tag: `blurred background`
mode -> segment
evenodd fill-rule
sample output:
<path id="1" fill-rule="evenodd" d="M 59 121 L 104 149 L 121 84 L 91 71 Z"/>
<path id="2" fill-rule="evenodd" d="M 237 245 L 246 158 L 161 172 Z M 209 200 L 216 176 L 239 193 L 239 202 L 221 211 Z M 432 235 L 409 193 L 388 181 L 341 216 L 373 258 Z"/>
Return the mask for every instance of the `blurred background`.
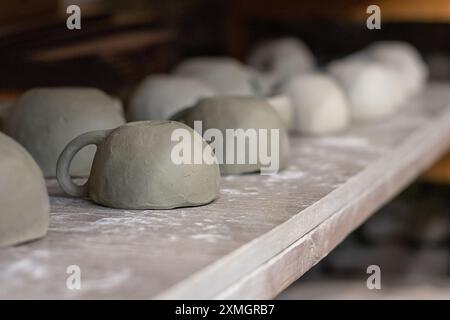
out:
<path id="1" fill-rule="evenodd" d="M 148 73 L 168 71 L 184 57 L 198 55 L 221 55 L 226 54 L 243 59 L 254 44 L 260 41 L 281 36 L 297 36 L 304 40 L 316 56 L 320 65 L 360 49 L 373 41 L 391 39 L 408 41 L 420 50 L 431 67 L 432 79 L 446 79 L 450 77 L 450 0 L 407 0 L 368 1 L 354 0 L 326 1 L 282 0 L 277 1 L 235 0 L 170 0 L 166 1 L 144 0 L 103 1 L 99 0 L 19 0 L 1 2 L 0 7 L 0 88 L 2 96 L 10 96 L 37 85 L 94 85 L 108 92 L 125 98 L 131 88 Z M 382 30 L 370 30 L 366 29 L 367 5 L 378 3 L 382 8 Z M 82 29 L 69 31 L 66 27 L 67 8 L 71 4 L 80 5 L 82 16 Z"/>
<path id="2" fill-rule="evenodd" d="M 253 45 L 260 41 L 285 36 L 298 36 L 311 48 L 320 66 L 360 49 L 377 40 L 406 40 L 420 51 L 430 68 L 430 80 L 450 80 L 450 0 L 395 0 L 375 1 L 353 0 L 326 1 L 280 0 L 276 1 L 236 0 L 125 0 L 119 1 L 83 0 L 17 0 L 0 2 L 0 105 L 13 100 L 27 89 L 38 86 L 93 86 L 126 100 L 137 83 L 150 73 L 169 72 L 176 63 L 186 57 L 198 55 L 228 55 L 243 60 Z M 281 295 L 282 299 L 313 298 L 450 298 L 450 157 L 447 156 L 401 195 L 388 204 L 325 259 Z M 366 286 L 366 267 L 371 264 L 380 265 L 383 273 L 383 290 L 369 291 Z M 370 3 L 381 6 L 382 29 L 377 30 L 366 29 L 367 7 Z M 81 7 L 81 30 L 66 29 L 67 5 L 76 4 Z"/>

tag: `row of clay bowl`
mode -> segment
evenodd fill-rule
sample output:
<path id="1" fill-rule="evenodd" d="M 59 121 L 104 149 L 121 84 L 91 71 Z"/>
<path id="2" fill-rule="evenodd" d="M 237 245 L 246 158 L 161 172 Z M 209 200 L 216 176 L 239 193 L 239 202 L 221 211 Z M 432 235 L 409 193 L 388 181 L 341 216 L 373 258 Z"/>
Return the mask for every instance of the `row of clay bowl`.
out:
<path id="1" fill-rule="evenodd" d="M 229 164 L 205 163 L 194 165 L 176 165 L 170 158 L 175 142 L 171 141 L 172 131 L 182 128 L 194 135 L 193 127 L 196 120 L 202 121 L 204 129 L 279 129 L 279 156 L 280 168 L 286 167 L 288 150 L 288 130 L 314 135 L 329 134 L 345 130 L 351 121 L 363 121 L 379 119 L 392 113 L 410 97 L 422 89 L 425 84 L 428 72 L 419 54 L 409 44 L 396 42 L 377 43 L 344 59 L 332 62 L 320 71 L 316 66 L 314 57 L 305 45 L 296 39 L 286 38 L 263 44 L 253 51 L 246 65 L 227 57 L 201 57 L 188 59 L 177 66 L 172 74 L 150 76 L 143 80 L 132 95 L 125 116 L 121 101 L 93 88 L 41 88 L 28 91 L 10 107 L 4 121 L 5 135 L 0 133 L 0 208 L 0 245 L 10 245 L 42 237 L 48 228 L 49 203 L 44 178 L 57 178 L 63 190 L 70 195 L 89 197 L 95 202 L 109 207 L 132 209 L 167 209 L 208 204 L 219 196 L 220 175 L 259 172 L 262 164 Z M 74 184 L 70 176 L 89 177 L 88 183 L 81 186 Z M 200 149 L 214 153 L 204 139 L 194 140 Z"/>

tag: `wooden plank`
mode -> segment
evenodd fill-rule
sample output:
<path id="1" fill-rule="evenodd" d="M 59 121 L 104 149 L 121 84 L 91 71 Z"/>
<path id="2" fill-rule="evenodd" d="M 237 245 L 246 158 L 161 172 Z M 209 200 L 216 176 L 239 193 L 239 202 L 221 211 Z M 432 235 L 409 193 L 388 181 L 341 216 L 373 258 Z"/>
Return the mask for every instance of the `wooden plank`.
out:
<path id="1" fill-rule="evenodd" d="M 234 14 L 242 16 L 245 21 L 249 21 L 259 19 L 271 20 L 312 21 L 319 21 L 360 22 L 365 22 L 368 16 L 367 7 L 371 5 L 378 5 L 381 10 L 382 22 L 425 22 L 429 23 L 446 22 L 450 22 L 450 2 L 446 0 L 391 0 L 387 1 L 379 0 L 340 0 L 336 1 L 318 0 L 314 1 L 296 0 L 287 0 L 271 1 L 261 5 L 257 0 L 249 0 L 245 1 L 231 0 L 228 4 L 229 9 Z"/>
<path id="2" fill-rule="evenodd" d="M 85 199 L 75 199 L 64 196 L 53 180 L 48 182 L 52 208 L 49 233 L 45 239 L 20 246 L 0 249 L 0 298 L 255 298 L 260 297 L 271 298 L 322 258 L 351 231 L 449 148 L 450 144 L 450 84 L 434 84 L 392 117 L 375 123 L 354 126 L 343 135 L 318 138 L 292 136 L 289 169 L 274 176 L 247 175 L 222 178 L 221 196 L 217 201 L 207 206 L 164 211 L 156 210 L 136 211 L 111 209 L 95 205 Z M 66 267 L 73 264 L 79 265 L 82 271 L 82 290 L 67 290 L 66 285 Z"/>
<path id="3" fill-rule="evenodd" d="M 174 32 L 162 29 L 160 30 L 143 30 L 123 32 L 81 41 L 64 45 L 54 48 L 41 50 L 32 54 L 29 59 L 33 61 L 46 62 L 51 62 L 89 56 L 110 56 L 130 52 L 148 47 L 152 45 L 160 45 L 171 41 L 174 37 Z"/>
<path id="4" fill-rule="evenodd" d="M 441 159 L 429 170 L 423 175 L 424 179 L 435 183 L 450 184 L 450 152 L 449 152 Z"/>
<path id="5" fill-rule="evenodd" d="M 392 162 L 384 157 L 379 160 L 379 166 L 368 166 L 357 178 L 372 182 L 364 189 L 360 189 L 360 194 L 355 194 L 355 198 L 341 209 L 275 257 L 271 259 L 243 278 L 217 297 L 219 299 L 268 299 L 273 298 L 312 267 L 336 247 L 350 233 L 370 217 L 381 206 L 388 201 L 406 185 L 416 178 L 421 172 L 429 167 L 449 145 L 449 141 L 439 139 L 444 136 L 450 137 L 450 127 L 446 118 L 439 127 L 440 131 L 432 129 L 417 132 L 416 137 L 395 150 L 391 156 Z M 419 140 L 424 147 L 420 152 L 416 152 Z M 439 145 L 426 143 L 429 141 L 437 141 Z"/>

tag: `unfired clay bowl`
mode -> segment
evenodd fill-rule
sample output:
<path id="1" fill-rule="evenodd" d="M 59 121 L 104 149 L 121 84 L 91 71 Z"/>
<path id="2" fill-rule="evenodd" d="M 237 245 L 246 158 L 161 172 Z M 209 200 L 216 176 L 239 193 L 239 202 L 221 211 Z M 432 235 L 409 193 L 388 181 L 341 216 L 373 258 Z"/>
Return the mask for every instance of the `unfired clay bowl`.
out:
<path id="1" fill-rule="evenodd" d="M 110 129 L 119 126 L 125 122 L 120 101 L 110 97 L 98 89 L 90 88 L 41 88 L 28 91 L 12 106 L 6 119 L 5 132 L 24 146 L 31 154 L 41 168 L 46 178 L 56 177 L 56 162 L 61 152 L 68 142 L 77 136 L 85 132 L 101 129 Z M 88 176 L 94 153 L 94 148 L 88 148 L 80 153 L 74 163 L 71 173 L 76 176 Z"/>
<path id="2" fill-rule="evenodd" d="M 226 130 L 230 129 L 234 130 L 239 129 L 247 130 L 252 129 L 258 130 L 265 129 L 270 133 L 272 129 L 279 129 L 278 151 L 279 167 L 281 169 L 285 167 L 287 163 L 288 147 L 288 137 L 285 125 L 274 108 L 266 100 L 253 97 L 227 96 L 220 96 L 216 97 L 202 99 L 194 106 L 186 109 L 173 116 L 173 120 L 182 122 L 194 128 L 194 121 L 201 121 L 203 131 L 210 129 L 217 129 L 222 132 L 224 146 L 230 143 L 226 138 Z M 259 160 L 254 164 L 247 160 L 244 164 L 234 163 L 230 164 L 225 162 L 220 165 L 221 175 L 227 175 L 260 172 L 264 166 Z M 223 159 L 226 159 L 227 148 L 223 147 Z M 234 153 L 236 156 L 239 151 L 236 142 Z M 245 148 L 246 154 L 250 154 L 248 144 Z M 268 141 L 271 141 L 271 135 L 269 135 Z M 267 149 L 270 150 L 270 144 Z"/>
<path id="3" fill-rule="evenodd" d="M 214 96 L 214 91 L 202 82 L 192 77 L 165 75 L 160 74 L 158 75 L 151 75 L 147 77 L 141 82 L 132 95 L 127 112 L 127 118 L 131 121 L 156 120 L 164 120 L 169 118 L 177 112 L 195 103 L 200 99 L 206 97 Z"/>
<path id="4" fill-rule="evenodd" d="M 418 50 L 408 43 L 400 41 L 379 41 L 370 45 L 364 52 L 369 58 L 379 62 L 381 62 L 388 66 L 393 70 L 397 72 L 409 95 L 418 93 L 425 87 L 429 72 L 428 67 L 422 57 Z"/>
<path id="5" fill-rule="evenodd" d="M 384 64 L 379 62 L 368 60 L 358 54 L 328 64 L 327 70 L 330 74 L 335 77 L 344 90 L 348 98 L 350 105 L 350 113 L 353 120 L 360 122 L 377 120 L 393 113 L 400 107 L 405 100 L 406 94 L 404 84 L 401 80 L 396 72 Z"/>
<path id="6" fill-rule="evenodd" d="M 99 130 L 86 133 L 78 137 L 68 144 L 58 161 L 57 178 L 60 185 L 65 192 L 73 196 L 88 196 L 95 202 L 109 207 L 131 209 L 169 209 L 179 207 L 205 205 L 218 197 L 220 173 L 217 162 L 210 164 L 205 163 L 195 164 L 178 164 L 174 161 L 172 153 L 178 142 L 172 140 L 172 135 L 176 129 L 180 129 L 198 138 L 193 139 L 193 148 L 199 148 L 213 155 L 213 151 L 205 141 L 189 127 L 181 123 L 170 121 L 143 121 L 129 123 L 112 130 Z M 89 144 L 96 144 L 97 148 L 90 177 L 85 185 L 81 186 L 74 184 L 68 174 L 71 162 L 74 156 L 80 149 Z"/>

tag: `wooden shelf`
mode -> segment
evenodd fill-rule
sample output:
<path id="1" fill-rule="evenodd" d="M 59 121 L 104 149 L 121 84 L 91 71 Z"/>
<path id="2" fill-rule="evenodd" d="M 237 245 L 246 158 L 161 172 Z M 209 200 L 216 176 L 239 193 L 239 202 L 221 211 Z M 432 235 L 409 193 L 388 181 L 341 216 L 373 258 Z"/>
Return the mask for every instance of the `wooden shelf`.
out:
<path id="1" fill-rule="evenodd" d="M 67 44 L 56 48 L 39 50 L 33 53 L 29 60 L 43 62 L 52 62 L 90 56 L 112 56 L 139 50 L 152 46 L 159 45 L 171 42 L 175 37 L 175 32 L 164 29 L 158 30 L 143 30 L 122 32 Z"/>
<path id="2" fill-rule="evenodd" d="M 450 148 L 450 84 L 431 84 L 423 94 L 413 99 L 394 116 L 371 124 L 356 125 L 343 135 L 318 138 L 292 136 L 289 168 L 275 176 L 248 175 L 224 177 L 221 184 L 221 198 L 208 206 L 162 211 L 158 210 L 136 211 L 111 209 L 95 205 L 88 200 L 71 198 L 63 195 L 55 181 L 48 181 L 51 204 L 50 230 L 44 239 L 19 246 L 0 249 L 0 298 L 130 298 L 272 298 L 318 262 L 368 217 L 411 182 Z M 77 264 L 81 269 L 81 290 L 67 290 L 66 285 L 66 267 Z"/>
<path id="3" fill-rule="evenodd" d="M 314 24 L 323 22 L 336 23 L 340 25 L 349 24 L 366 31 L 366 21 L 369 16 L 367 9 L 369 5 L 376 5 L 380 6 L 382 24 L 389 23 L 450 23 L 450 1 L 446 0 L 340 0 L 331 1 L 325 0 L 288 0 L 266 1 L 263 6 L 258 0 L 228 0 L 227 4 L 226 27 L 226 45 L 228 53 L 233 56 L 244 58 L 248 49 L 247 45 L 251 39 L 252 27 L 254 22 L 265 23 L 279 22 L 292 23 L 305 23 Z"/>

